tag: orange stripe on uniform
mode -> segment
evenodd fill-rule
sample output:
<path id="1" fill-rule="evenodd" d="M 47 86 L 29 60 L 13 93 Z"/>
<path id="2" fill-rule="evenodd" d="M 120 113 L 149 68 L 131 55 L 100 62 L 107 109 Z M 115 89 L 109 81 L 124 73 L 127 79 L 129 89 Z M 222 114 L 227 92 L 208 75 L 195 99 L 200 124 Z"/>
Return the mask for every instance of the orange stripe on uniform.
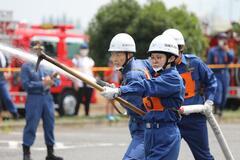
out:
<path id="1" fill-rule="evenodd" d="M 160 98 L 156 97 L 147 97 L 143 98 L 143 103 L 145 107 L 148 112 L 151 111 L 163 111 L 164 109 L 164 107 L 161 103 Z"/>
<path id="2" fill-rule="evenodd" d="M 183 98 L 190 98 L 194 96 L 195 96 L 195 82 L 192 78 L 191 72 L 187 72 L 180 74 L 184 81 L 185 87 L 185 97 Z"/>

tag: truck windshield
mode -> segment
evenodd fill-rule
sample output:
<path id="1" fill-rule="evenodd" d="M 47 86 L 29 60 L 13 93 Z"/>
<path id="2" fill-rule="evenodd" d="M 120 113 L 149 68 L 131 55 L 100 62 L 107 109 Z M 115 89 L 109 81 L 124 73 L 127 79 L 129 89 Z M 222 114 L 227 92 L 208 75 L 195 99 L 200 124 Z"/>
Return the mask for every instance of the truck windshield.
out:
<path id="1" fill-rule="evenodd" d="M 78 43 L 67 43 L 68 58 L 72 59 L 74 56 L 74 55 L 79 53 L 80 44 Z"/>
<path id="2" fill-rule="evenodd" d="M 80 38 L 71 37 L 67 37 L 65 40 L 65 42 L 67 45 L 68 58 L 71 59 L 75 56 L 74 55 L 79 53 L 79 50 L 82 43 L 84 43 L 84 40 Z"/>
<path id="3" fill-rule="evenodd" d="M 43 42 L 43 44 L 46 54 L 52 57 L 57 57 L 57 43 L 55 42 L 45 42 L 47 41 Z"/>
<path id="4" fill-rule="evenodd" d="M 53 57 L 57 57 L 57 43 L 59 42 L 59 38 L 58 37 L 48 36 L 34 36 L 33 38 L 32 36 L 31 43 L 33 43 L 35 41 L 40 41 L 41 43 L 44 47 L 45 53 L 50 56 Z"/>

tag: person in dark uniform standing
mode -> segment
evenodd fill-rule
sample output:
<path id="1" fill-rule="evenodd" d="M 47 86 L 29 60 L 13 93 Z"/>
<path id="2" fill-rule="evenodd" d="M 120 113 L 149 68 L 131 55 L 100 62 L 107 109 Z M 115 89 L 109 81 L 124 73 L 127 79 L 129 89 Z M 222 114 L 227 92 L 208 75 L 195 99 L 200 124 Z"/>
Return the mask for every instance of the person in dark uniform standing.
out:
<path id="1" fill-rule="evenodd" d="M 221 118 L 222 114 L 222 111 L 224 108 L 226 104 L 227 98 L 227 94 L 229 86 L 230 80 L 229 72 L 228 68 L 220 68 L 216 69 L 213 69 L 213 71 L 217 79 L 217 95 L 214 100 L 215 104 L 214 113 L 217 113 Z M 227 35 L 224 33 L 222 33 L 218 35 L 218 46 L 214 47 L 210 49 L 208 54 L 207 61 L 208 64 L 229 64 L 233 62 L 234 58 L 234 53 L 232 49 L 230 49 L 227 43 Z"/>
<path id="2" fill-rule="evenodd" d="M 205 104 L 203 105 L 212 106 L 217 86 L 217 82 L 215 77 L 213 73 L 209 67 L 198 57 L 192 54 L 183 54 L 185 43 L 184 38 L 181 32 L 176 29 L 168 29 L 162 33 L 165 35 L 172 36 L 178 44 L 179 53 L 179 57 L 176 61 L 177 65 L 175 66 L 183 79 L 185 83 L 185 87 L 186 89 L 184 99 L 184 105 Z M 181 120 L 178 124 L 181 134 L 182 138 L 186 141 L 192 152 L 195 160 L 213 160 L 214 158 L 210 152 L 208 138 L 208 134 L 206 118 L 205 114 L 199 113 L 193 113 L 189 115 L 183 115 Z M 211 108 L 207 111 L 211 113 Z"/>
<path id="3" fill-rule="evenodd" d="M 24 129 L 23 138 L 23 160 L 32 160 L 30 153 L 30 148 L 33 144 L 36 136 L 36 132 L 40 119 L 43 119 L 43 124 L 45 143 L 47 147 L 47 153 L 46 160 L 63 160 L 63 158 L 54 155 L 54 145 L 55 141 L 54 134 L 54 114 L 55 110 L 54 107 L 53 98 L 49 90 L 51 86 L 55 85 L 59 85 L 59 80 L 52 77 L 52 74 L 41 66 L 39 68 L 37 72 L 35 72 L 35 64 L 31 63 L 23 63 L 21 70 L 21 79 L 23 87 L 27 93 L 27 98 L 25 106 L 26 117 L 26 124 Z"/>
<path id="4" fill-rule="evenodd" d="M 14 119 L 18 119 L 19 118 L 19 114 L 18 113 L 17 108 L 13 103 L 11 97 L 7 88 L 7 82 L 4 75 L 4 72 L 0 72 L 0 96 L 1 100 L 4 105 L 9 111 L 12 115 Z M 0 68 L 4 68 L 8 66 L 8 63 L 7 59 L 1 51 L 0 54 Z"/>

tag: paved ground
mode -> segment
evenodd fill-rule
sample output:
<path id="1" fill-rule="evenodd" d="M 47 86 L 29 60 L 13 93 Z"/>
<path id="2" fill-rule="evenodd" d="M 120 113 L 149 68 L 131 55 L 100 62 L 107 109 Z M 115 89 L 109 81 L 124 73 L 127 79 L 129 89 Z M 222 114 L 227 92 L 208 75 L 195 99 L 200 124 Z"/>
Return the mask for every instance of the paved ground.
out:
<path id="1" fill-rule="evenodd" d="M 83 159 L 92 160 L 120 160 L 130 140 L 127 127 L 127 123 L 125 122 L 108 124 L 109 123 L 101 123 L 96 122 L 85 125 L 56 125 L 56 138 L 57 142 L 56 147 L 56 153 L 63 156 L 67 160 L 79 160 Z M 16 160 L 21 159 L 22 155 L 21 148 L 22 131 L 22 127 L 18 127 L 16 128 L 5 128 L 0 131 L 0 154 L 1 160 Z M 236 160 L 240 159 L 239 147 L 240 143 L 240 124 L 221 124 L 221 127 L 229 144 L 234 156 Z M 39 127 L 36 141 L 32 149 L 32 153 L 35 160 L 43 160 L 46 152 L 45 147 L 43 141 L 43 133 L 41 127 Z M 218 144 L 216 139 L 213 134 L 211 129 L 209 133 L 210 139 L 210 146 L 216 160 L 223 160 L 225 159 Z M 184 142 L 182 144 L 179 160 L 194 160 L 189 150 Z"/>

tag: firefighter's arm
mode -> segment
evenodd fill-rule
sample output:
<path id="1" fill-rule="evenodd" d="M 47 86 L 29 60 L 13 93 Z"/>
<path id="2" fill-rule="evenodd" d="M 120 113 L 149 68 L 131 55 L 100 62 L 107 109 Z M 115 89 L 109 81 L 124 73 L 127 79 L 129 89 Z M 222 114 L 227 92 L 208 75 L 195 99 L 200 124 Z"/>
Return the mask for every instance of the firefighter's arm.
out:
<path id="1" fill-rule="evenodd" d="M 196 61 L 198 63 L 198 67 L 199 73 L 198 71 L 200 78 L 200 82 L 204 84 L 204 95 L 207 100 L 209 100 L 213 101 L 214 100 L 215 92 L 216 94 L 217 85 L 217 81 L 215 76 L 214 75 L 214 74 L 210 68 L 203 62 L 199 59 L 200 60 Z"/>
<path id="2" fill-rule="evenodd" d="M 60 78 L 58 73 L 56 72 L 51 72 L 51 74 L 47 75 L 43 78 L 43 82 L 45 86 L 45 87 L 49 88 L 53 86 L 57 86 L 60 85 Z"/>
<path id="3" fill-rule="evenodd" d="M 105 84 L 104 90 L 105 91 L 101 92 L 101 95 L 108 99 L 113 99 L 121 95 L 122 96 L 130 96 L 134 95 L 135 96 L 141 94 L 140 91 L 142 91 L 142 89 L 138 87 L 138 90 L 136 87 L 134 91 L 132 90 L 130 90 L 138 85 L 138 84 L 135 83 L 141 83 L 142 79 L 145 78 L 141 71 L 131 71 L 127 73 L 125 78 L 125 82 L 124 86 L 121 86 L 125 89 L 122 89 L 130 92 L 123 92 L 125 93 L 121 94 L 121 88 L 116 88 L 112 86 L 106 85 Z"/>
<path id="4" fill-rule="evenodd" d="M 175 93 L 180 91 L 181 87 L 180 86 L 180 79 L 174 77 L 176 76 L 172 75 L 174 76 L 167 75 L 169 76 L 159 76 L 159 77 L 147 80 L 146 79 L 141 81 L 135 81 L 130 84 L 126 86 L 121 86 L 120 89 L 121 94 L 132 94 L 144 97 L 146 96 L 155 97 L 166 97 L 170 96 Z"/>
<path id="5" fill-rule="evenodd" d="M 45 90 L 50 88 L 50 87 L 54 85 L 54 82 L 50 76 L 45 76 L 47 77 L 44 77 L 42 81 L 44 85 L 45 89 Z"/>
<path id="6" fill-rule="evenodd" d="M 145 89 L 143 82 L 146 78 L 145 74 L 141 71 L 135 70 L 127 73 L 125 77 L 125 83 L 124 85 L 120 87 L 121 95 L 126 96 L 138 96 L 143 97 L 143 96 Z"/>
<path id="7" fill-rule="evenodd" d="M 33 81 L 30 79 L 31 75 L 31 73 L 30 69 L 27 65 L 23 65 L 21 69 L 21 74 L 20 72 L 21 80 L 23 87 L 26 91 L 37 91 L 41 90 L 39 91 L 44 91 L 44 83 L 41 81 Z"/>

